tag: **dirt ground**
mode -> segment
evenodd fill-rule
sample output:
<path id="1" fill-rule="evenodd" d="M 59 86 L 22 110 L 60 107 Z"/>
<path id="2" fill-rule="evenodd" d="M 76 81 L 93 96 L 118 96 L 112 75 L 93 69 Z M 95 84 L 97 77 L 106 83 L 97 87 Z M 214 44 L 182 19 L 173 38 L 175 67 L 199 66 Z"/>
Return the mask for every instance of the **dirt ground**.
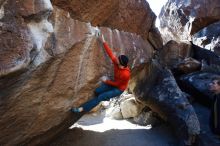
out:
<path id="1" fill-rule="evenodd" d="M 145 126 L 141 126 L 133 124 L 126 120 L 114 120 L 104 116 L 104 115 L 100 114 L 93 116 L 95 115 L 85 115 L 76 123 L 67 132 L 63 134 L 51 143 L 50 146 L 178 146 L 178 142 L 172 131 L 167 124 L 163 123 L 155 127 Z"/>

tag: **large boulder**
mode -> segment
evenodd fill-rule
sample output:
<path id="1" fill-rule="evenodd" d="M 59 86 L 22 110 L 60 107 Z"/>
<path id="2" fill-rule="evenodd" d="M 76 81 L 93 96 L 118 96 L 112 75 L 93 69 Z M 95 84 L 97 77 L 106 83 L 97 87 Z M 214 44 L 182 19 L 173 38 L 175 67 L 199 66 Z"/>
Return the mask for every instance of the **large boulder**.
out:
<path id="1" fill-rule="evenodd" d="M 217 22 L 212 24 L 204 28 L 195 34 L 193 36 L 193 42 L 194 44 L 206 49 L 213 51 L 218 55 L 220 55 L 220 21 Z"/>
<path id="2" fill-rule="evenodd" d="M 180 78 L 180 82 L 179 84 L 182 90 L 190 94 L 191 95 L 198 101 L 206 106 L 210 107 L 212 105 L 213 101 L 213 93 L 208 89 L 210 88 L 209 86 L 213 79 L 219 76 L 220 75 L 220 71 L 219 73 L 214 72 L 211 70 L 205 69 L 207 70 L 201 71 L 200 71 L 185 75 L 181 77 Z"/>
<path id="3" fill-rule="evenodd" d="M 102 102 L 102 106 L 106 108 L 105 115 L 114 119 L 125 119 L 137 117 L 142 111 L 145 105 L 138 101 L 137 100 L 134 96 L 134 95 L 126 93 L 126 91 L 118 97 L 114 98 L 109 101 L 104 101 Z"/>
<path id="4" fill-rule="evenodd" d="M 181 140 L 185 140 L 192 136 L 192 135 L 196 135 L 200 133 L 200 125 L 196 114 L 191 104 L 188 102 L 186 94 L 181 91 L 178 86 L 172 74 L 169 70 L 163 68 L 155 61 L 150 62 L 152 63 L 148 63 L 133 71 L 133 75 L 130 84 L 129 88 L 138 99 L 142 101 L 155 112 L 159 114 L 163 119 L 170 123 L 177 135 Z"/>
<path id="5" fill-rule="evenodd" d="M 8 0 L 0 1 L 1 11 L 1 26 L 0 47 L 1 51 L 0 56 L 0 97 L 0 145 L 34 145 L 46 142 L 59 132 L 68 127 L 80 117 L 69 113 L 69 109 L 73 106 L 78 106 L 91 98 L 92 93 L 100 78 L 103 74 L 112 75 L 111 63 L 104 51 L 99 41 L 97 41 L 96 32 L 101 31 L 106 37 L 107 41 L 117 55 L 124 53 L 129 56 L 131 68 L 138 66 L 142 63 L 147 62 L 153 55 L 153 48 L 148 41 L 144 40 L 138 35 L 126 32 L 121 32 L 117 30 L 112 30 L 108 28 L 99 28 L 92 27 L 90 23 L 84 23 L 72 19 L 68 12 L 52 7 L 50 1 L 46 0 L 26 0 L 20 1 Z M 49 22 L 48 20 L 53 9 L 53 13 Z"/>
<path id="6" fill-rule="evenodd" d="M 161 36 L 160 31 L 159 32 L 158 28 L 153 26 L 150 30 L 149 33 L 148 39 L 149 41 L 155 49 L 159 50 L 162 49 L 163 45 L 163 40 Z"/>
<path id="7" fill-rule="evenodd" d="M 181 74 L 188 74 L 193 72 L 198 71 L 201 69 L 201 63 L 198 61 L 190 57 L 188 58 L 186 58 L 181 62 L 177 65 L 176 69 L 179 73 L 179 74 L 183 73 Z"/>
<path id="8" fill-rule="evenodd" d="M 162 35 L 164 40 L 164 42 L 166 42 L 172 39 L 175 40 L 191 40 L 191 36 L 203 28 L 211 24 L 220 20 L 220 1 L 218 0 L 192 0 L 188 1 L 180 0 L 169 0 L 164 7 L 163 7 L 159 16 L 161 27 L 160 25 Z"/>
<path id="9" fill-rule="evenodd" d="M 204 62 L 204 64 L 212 65 L 210 64 L 220 65 L 220 56 L 219 56 L 215 53 L 210 50 L 208 50 L 204 48 L 202 48 L 194 44 L 192 44 L 192 52 L 191 57 L 201 62 Z"/>
<path id="10" fill-rule="evenodd" d="M 146 39 L 148 38 L 148 34 L 152 26 L 154 26 L 156 16 L 152 11 L 147 1 L 145 0 L 138 0 L 140 1 L 132 0 L 102 0 L 82 1 L 60 0 L 52 0 L 52 3 L 57 6 L 69 12 L 70 12 L 71 17 L 75 19 L 87 22 L 92 22 L 90 23 L 94 26 L 104 26 L 128 32 L 132 32 L 138 34 L 142 36 Z"/>
<path id="11" fill-rule="evenodd" d="M 170 68 L 174 68 L 181 62 L 186 58 L 191 56 L 192 52 L 191 45 L 189 42 L 177 42 L 173 40 L 172 40 L 168 42 L 163 46 L 163 47 L 159 54 L 159 57 L 160 61 L 163 65 L 164 66 L 168 66 Z"/>
<path id="12" fill-rule="evenodd" d="M 21 1 L 4 0 L 0 2 L 1 11 L 0 16 L 1 21 L 0 30 L 1 35 L 0 40 L 0 46 L 1 50 L 0 57 L 0 76 L 2 76 L 19 70 L 24 69 L 28 66 L 42 49 L 42 44 L 44 45 L 45 42 L 50 33 L 53 31 L 52 26 L 47 20 L 48 15 L 52 10 L 52 5 L 43 0 L 35 1 L 26 0 L 21 2 Z M 39 32 L 31 38 L 30 32 L 31 34 L 35 31 Z M 38 23 L 31 21 L 37 19 Z M 41 30 L 44 29 L 44 31 Z"/>
<path id="13" fill-rule="evenodd" d="M 138 116 L 141 112 L 144 107 L 144 106 L 140 101 L 139 103 L 131 93 L 130 98 L 124 99 L 122 102 L 121 100 L 120 104 L 121 111 L 123 118 L 127 119 L 125 118 L 132 118 Z"/>

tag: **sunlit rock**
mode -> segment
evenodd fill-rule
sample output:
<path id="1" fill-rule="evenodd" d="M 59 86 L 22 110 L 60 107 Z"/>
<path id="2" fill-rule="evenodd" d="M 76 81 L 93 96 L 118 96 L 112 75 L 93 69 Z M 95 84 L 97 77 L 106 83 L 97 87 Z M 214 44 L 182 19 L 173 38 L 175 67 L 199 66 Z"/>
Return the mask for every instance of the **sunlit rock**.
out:
<path id="1" fill-rule="evenodd" d="M 132 97 L 131 97 L 120 102 L 121 113 L 122 113 L 123 118 L 132 118 L 138 116 L 141 112 L 144 107 L 144 105 L 136 100 L 134 96 Z"/>
<path id="2" fill-rule="evenodd" d="M 107 107 L 106 114 L 107 117 L 111 117 L 115 119 L 125 119 L 137 117 L 141 112 L 142 110 L 145 106 L 143 103 L 139 102 L 135 99 L 134 95 L 126 93 L 126 91 L 119 97 L 115 98 L 109 102 L 109 106 Z"/>
<path id="3" fill-rule="evenodd" d="M 195 34 L 193 36 L 193 43 L 199 46 L 208 50 L 210 50 L 214 52 L 219 55 L 220 55 L 220 23 L 219 21 L 217 22 L 212 24 L 204 28 Z"/>
<path id="4" fill-rule="evenodd" d="M 121 108 L 119 104 L 117 104 L 113 106 L 107 109 L 106 108 L 106 112 L 105 116 L 108 117 L 113 118 L 111 119 L 122 120 L 123 118 L 123 114 L 122 116 Z"/>
<path id="5" fill-rule="evenodd" d="M 160 27 L 161 33 L 165 43 L 169 41 L 170 40 L 174 40 L 178 41 L 181 40 L 192 40 L 192 35 L 194 34 L 203 28 L 211 24 L 220 20 L 220 1 L 218 0 L 186 0 L 188 1 L 180 0 L 178 1 L 174 0 L 169 0 L 164 7 L 163 7 L 159 16 L 160 18 Z"/>

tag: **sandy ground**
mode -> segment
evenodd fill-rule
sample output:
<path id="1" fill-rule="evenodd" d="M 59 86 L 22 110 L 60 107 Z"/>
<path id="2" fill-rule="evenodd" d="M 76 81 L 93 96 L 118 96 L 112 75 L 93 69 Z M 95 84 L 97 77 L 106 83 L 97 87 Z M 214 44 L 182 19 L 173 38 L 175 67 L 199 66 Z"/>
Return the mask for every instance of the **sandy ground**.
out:
<path id="1" fill-rule="evenodd" d="M 164 123 L 160 124 L 160 125 L 155 127 L 151 127 L 151 125 L 146 126 L 142 126 L 133 124 L 126 120 L 115 120 L 105 116 L 105 112 L 101 112 L 96 115 L 93 114 L 85 115 L 66 132 L 59 137 L 50 144 L 52 146 L 178 146 L 178 142 L 171 129 Z"/>

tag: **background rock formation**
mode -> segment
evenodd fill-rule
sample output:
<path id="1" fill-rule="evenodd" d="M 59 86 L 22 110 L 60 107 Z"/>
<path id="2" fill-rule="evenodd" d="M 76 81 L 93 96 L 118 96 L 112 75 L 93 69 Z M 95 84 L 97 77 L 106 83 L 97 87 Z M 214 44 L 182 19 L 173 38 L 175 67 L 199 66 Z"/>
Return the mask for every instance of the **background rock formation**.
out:
<path id="1" fill-rule="evenodd" d="M 192 44 L 192 57 L 197 60 L 204 63 L 205 64 L 211 65 L 214 64 L 216 65 L 220 65 L 220 57 L 215 53 L 209 50 L 207 50 L 196 45 Z"/>
<path id="2" fill-rule="evenodd" d="M 165 43 L 166 42 L 170 40 L 191 40 L 191 36 L 203 28 L 211 24 L 220 20 L 220 1 L 218 0 L 194 0 L 188 1 L 178 0 L 180 1 L 173 0 L 169 0 L 166 4 L 162 9 L 159 18 L 160 16 L 161 32 Z"/>
<path id="3" fill-rule="evenodd" d="M 213 51 L 218 55 L 220 55 L 220 23 L 219 21 L 215 23 L 214 23 L 210 25 L 209 25 L 198 32 L 197 33 L 193 35 L 193 43 L 203 48 L 205 48 L 209 50 Z"/>

